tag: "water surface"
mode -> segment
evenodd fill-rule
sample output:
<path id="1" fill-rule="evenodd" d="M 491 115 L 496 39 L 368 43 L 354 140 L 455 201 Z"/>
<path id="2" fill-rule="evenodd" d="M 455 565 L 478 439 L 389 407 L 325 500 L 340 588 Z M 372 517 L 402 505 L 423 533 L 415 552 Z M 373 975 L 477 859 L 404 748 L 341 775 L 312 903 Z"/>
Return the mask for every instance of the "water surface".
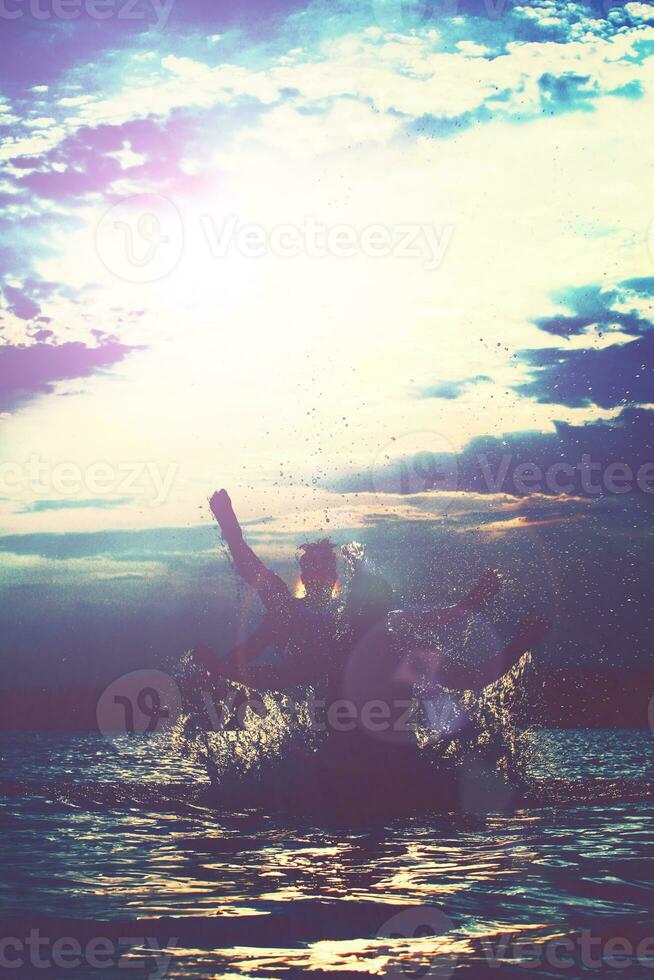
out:
<path id="1" fill-rule="evenodd" d="M 97 736 L 20 735 L 2 735 L 3 795 L 0 802 L 4 865 L 0 890 L 4 937 L 20 937 L 36 927 L 44 937 L 75 937 L 83 950 L 93 937 L 107 937 L 123 955 L 119 966 L 95 969 L 84 961 L 78 968 L 5 968 L 8 976 L 106 977 L 143 976 L 195 977 L 450 976 L 652 977 L 654 962 L 654 892 L 654 822 L 651 802 L 596 802 L 596 806 L 564 803 L 503 813 L 450 816 L 433 814 L 351 828 L 322 826 L 258 811 L 219 813 L 193 801 L 191 791 L 206 776 L 190 762 L 170 752 L 163 737 L 119 739 L 112 744 Z M 651 733 L 635 731 L 542 731 L 531 737 L 530 772 L 537 777 L 654 779 Z M 614 957 L 627 943 L 632 951 L 627 960 Z M 570 937 L 571 946 L 554 946 L 555 937 Z"/>

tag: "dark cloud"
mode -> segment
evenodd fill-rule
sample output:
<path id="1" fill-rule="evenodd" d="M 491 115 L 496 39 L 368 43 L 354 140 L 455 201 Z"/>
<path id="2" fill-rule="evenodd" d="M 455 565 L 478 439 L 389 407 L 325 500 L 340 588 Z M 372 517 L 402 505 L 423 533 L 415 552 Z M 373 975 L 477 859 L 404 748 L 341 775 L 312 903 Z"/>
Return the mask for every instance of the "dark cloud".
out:
<path id="1" fill-rule="evenodd" d="M 589 348 L 564 351 L 557 349 L 544 349 L 521 351 L 521 358 L 532 370 L 532 380 L 514 387 L 516 391 L 539 402 L 579 407 L 595 405 L 606 409 L 630 403 L 654 403 L 654 333 L 632 341 L 595 349 Z"/>
<path id="2" fill-rule="evenodd" d="M 531 379 L 514 387 L 517 392 L 543 403 L 563 404 L 571 407 L 598 406 L 605 409 L 630 404 L 648 404 L 654 402 L 654 324 L 642 315 L 637 306 L 654 295 L 654 280 L 651 276 L 624 280 L 609 290 L 593 285 L 568 289 L 557 298 L 571 309 L 571 315 L 561 315 L 533 320 L 541 329 L 551 334 L 565 337 L 586 335 L 592 327 L 600 338 L 607 329 L 614 328 L 635 338 L 626 342 L 622 341 L 603 347 L 596 346 L 570 349 L 552 348 L 521 350 L 519 357 L 531 370 Z M 624 311 L 631 301 L 633 309 Z"/>
<path id="3" fill-rule="evenodd" d="M 537 318 L 532 321 L 541 329 L 556 336 L 570 337 L 584 333 L 589 326 L 593 325 L 596 321 L 593 317 L 571 316 L 558 315 L 551 317 Z"/>
<path id="4" fill-rule="evenodd" d="M 95 191 L 100 191 L 124 174 L 137 179 L 146 177 L 155 180 L 170 173 L 187 147 L 187 134 L 179 121 L 159 124 L 149 119 L 126 122 L 120 125 L 102 125 L 96 128 L 83 127 L 40 158 L 18 159 L 11 162 L 30 172 L 19 178 L 19 184 L 42 197 L 61 199 L 74 198 Z M 123 170 L 119 159 L 111 155 L 124 149 L 127 144 L 135 154 L 142 156 L 144 160 Z"/>
<path id="5" fill-rule="evenodd" d="M 3 285 L 2 290 L 6 299 L 18 305 L 22 304 L 23 308 L 32 314 L 28 317 L 21 317 L 27 319 L 38 318 L 38 322 L 43 323 L 52 322 L 48 316 L 39 316 L 41 303 L 54 297 L 62 297 L 75 302 L 79 292 L 69 286 L 44 279 L 37 275 L 32 274 L 24 278 L 20 288 Z M 13 311 L 16 315 L 20 315 L 15 308 Z"/>
<path id="6" fill-rule="evenodd" d="M 626 464 L 632 472 L 631 490 L 639 495 L 644 492 L 635 479 L 637 474 L 645 465 L 654 463 L 654 410 L 631 408 L 623 410 L 616 419 L 595 421 L 577 425 L 557 421 L 553 432 L 514 432 L 501 438 L 483 437 L 472 440 L 457 458 L 460 489 L 484 492 L 502 491 L 520 496 L 528 496 L 536 491 L 546 494 L 570 494 L 590 497 L 619 496 L 608 491 L 605 478 L 612 464 Z M 540 479 L 527 476 L 524 481 L 525 468 L 534 465 L 542 474 Z"/>
<path id="7" fill-rule="evenodd" d="M 643 296 L 654 297 L 654 277 L 639 277 L 625 280 L 620 283 L 621 287 L 631 290 Z"/>
<path id="8" fill-rule="evenodd" d="M 107 193 L 107 188 L 122 178 L 147 184 L 162 192 L 178 193 L 198 189 L 207 178 L 203 175 L 190 175 L 181 165 L 182 158 L 206 155 L 206 135 L 208 130 L 220 129 L 222 142 L 227 143 L 232 133 L 271 109 L 255 99 L 245 96 L 236 106 L 218 105 L 203 109 L 185 107 L 173 110 L 167 119 L 146 118 L 130 120 L 114 125 L 84 126 L 39 157 L 15 157 L 10 163 L 23 172 L 14 182 L 22 191 L 45 199 L 74 201 L 101 191 L 110 201 L 113 196 L 121 200 L 123 195 Z M 120 159 L 120 154 L 127 149 L 134 155 L 130 160 Z"/>
<path id="9" fill-rule="evenodd" d="M 403 460 L 405 491 L 397 475 L 397 463 L 388 462 L 388 480 L 380 473 L 364 472 L 347 476 L 333 483 L 332 488 L 342 492 L 408 493 L 425 495 L 425 509 L 430 510 L 429 494 L 439 488 L 488 495 L 506 494 L 520 498 L 541 498 L 549 496 L 576 497 L 613 501 L 627 494 L 649 500 L 654 497 L 654 410 L 642 408 L 627 408 L 614 419 L 593 421 L 578 426 L 557 420 L 553 432 L 517 431 L 500 437 L 484 436 L 473 439 L 458 453 L 431 452 L 428 446 Z M 448 504 L 448 519 L 457 508 Z"/>
<path id="10" fill-rule="evenodd" d="M 0 411 L 10 411 L 24 400 L 53 390 L 53 383 L 62 380 L 85 377 L 120 362 L 131 352 L 140 348 L 128 346 L 111 339 L 91 348 L 80 342 L 69 342 L 61 344 L 37 343 L 28 346 L 6 345 L 0 346 Z"/>
<path id="11" fill-rule="evenodd" d="M 2 289 L 8 310 L 21 319 L 29 320 L 34 318 L 40 314 L 41 310 L 40 306 L 23 291 L 19 288 L 8 285 L 4 285 Z"/>
<path id="12" fill-rule="evenodd" d="M 90 575 L 88 568 L 62 563 L 58 583 L 42 582 L 35 587 L 7 586 L 0 614 L 0 627 L 5 651 L 11 651 L 0 667 L 0 682 L 4 687 L 85 684 L 105 685 L 122 673 L 149 666 L 166 670 L 198 642 L 205 642 L 224 653 L 240 637 L 238 612 L 243 609 L 236 596 L 233 579 L 217 559 L 206 557 L 200 562 L 182 563 L 166 568 L 161 577 L 145 574 L 136 566 L 125 565 L 119 568 L 107 561 L 106 574 Z M 260 612 L 253 602 L 250 617 L 254 623 Z"/>
<path id="13" fill-rule="evenodd" d="M 186 0 L 182 3 L 155 3 L 151 0 L 116 0 L 103 6 L 102 18 L 92 16 L 93 5 L 79 2 L 77 17 L 62 20 L 52 8 L 52 0 L 41 0 L 38 18 L 33 16 L 29 3 L 19 2 L 6 7 L 19 10 L 19 17 L 2 19 L 3 50 L 0 62 L 0 88 L 13 99 L 24 97 L 33 85 L 56 84 L 67 72 L 74 71 L 83 90 L 92 91 L 96 82 L 100 63 L 114 64 L 120 51 L 130 47 L 147 51 L 159 48 L 164 37 L 184 54 L 184 35 L 197 44 L 204 42 L 209 50 L 208 36 L 232 29 L 241 33 L 247 32 L 253 39 L 267 40 L 275 29 L 277 21 L 305 5 L 305 0 L 252 0 L 246 5 L 235 3 L 218 4 L 211 0 Z"/>

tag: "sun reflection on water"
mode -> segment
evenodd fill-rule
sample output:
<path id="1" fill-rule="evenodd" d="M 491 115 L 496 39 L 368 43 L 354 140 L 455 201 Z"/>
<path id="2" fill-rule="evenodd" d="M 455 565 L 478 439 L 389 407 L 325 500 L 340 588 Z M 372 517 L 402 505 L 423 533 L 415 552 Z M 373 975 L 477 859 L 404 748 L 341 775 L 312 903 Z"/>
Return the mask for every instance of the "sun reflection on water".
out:
<path id="1" fill-rule="evenodd" d="M 105 749 L 105 773 L 110 780 L 32 796 L 0 797 L 5 872 L 0 883 L 0 897 L 17 913 L 99 923 L 98 934 L 112 927 L 135 930 L 139 921 L 165 921 L 170 932 L 159 937 L 163 945 L 173 936 L 171 978 L 286 977 L 296 972 L 381 976 L 459 962 L 475 970 L 486 963 L 485 948 L 501 948 L 501 938 L 509 933 L 513 942 L 499 957 L 498 977 L 513 968 L 529 942 L 566 936 L 565 925 L 573 919 L 579 929 L 622 921 L 624 930 L 651 919 L 652 872 L 644 857 L 654 857 L 654 821 L 650 803 L 564 806 L 461 818 L 430 814 L 354 829 L 330 828 L 271 816 L 261 809 L 218 813 L 192 799 L 191 783 L 178 782 L 176 795 L 146 780 L 116 789 L 115 772 L 132 765 L 132 772 L 149 772 L 147 750 L 139 748 L 137 763 Z M 451 924 L 442 934 L 386 937 L 382 927 L 401 910 L 441 911 Z M 613 733 L 605 744 L 636 756 L 627 734 L 620 747 Z M 165 763 L 151 745 L 151 762 L 164 769 Z M 591 750 L 585 746 L 578 765 L 582 774 Z M 60 745 L 67 769 L 73 747 Z M 49 748 L 47 763 L 56 766 L 58 749 Z M 137 946 L 128 955 L 137 961 Z"/>

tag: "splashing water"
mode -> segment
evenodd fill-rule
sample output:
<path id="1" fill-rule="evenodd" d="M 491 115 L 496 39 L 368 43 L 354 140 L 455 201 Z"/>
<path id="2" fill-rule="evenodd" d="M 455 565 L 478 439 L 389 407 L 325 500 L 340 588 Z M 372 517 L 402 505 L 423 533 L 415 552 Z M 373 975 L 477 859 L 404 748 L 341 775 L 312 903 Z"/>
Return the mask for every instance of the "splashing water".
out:
<path id="1" fill-rule="evenodd" d="M 479 693 L 464 690 L 453 704 L 460 723 L 448 738 L 427 725 L 417 731 L 420 748 L 428 748 L 439 743 L 444 759 L 452 760 L 457 766 L 474 759 L 491 766 L 509 781 L 518 782 L 523 778 L 525 765 L 525 748 L 529 734 L 517 722 L 524 713 L 524 704 L 529 686 L 529 675 L 534 667 L 532 654 L 527 652 L 502 678 Z M 461 717 L 468 722 L 461 724 Z"/>
<path id="2" fill-rule="evenodd" d="M 366 734 L 335 737 L 315 725 L 315 690 L 311 687 L 298 688 L 287 694 L 268 692 L 254 695 L 242 686 L 228 681 L 210 695 L 199 683 L 198 672 L 188 654 L 182 659 L 182 686 L 187 696 L 186 711 L 173 733 L 173 748 L 183 757 L 202 765 L 209 777 L 217 806 L 272 804 L 283 789 L 295 805 L 310 784 L 325 781 L 321 799 L 329 796 L 335 779 L 350 786 L 350 795 L 361 776 L 373 779 L 380 797 L 384 796 L 380 778 L 386 783 L 386 793 L 397 793 L 398 765 L 402 770 L 406 791 L 417 801 L 442 802 L 446 809 L 457 808 L 450 793 L 444 791 L 444 785 L 455 786 L 465 772 L 489 774 L 507 788 L 518 792 L 523 783 L 529 734 L 518 725 L 533 660 L 527 652 L 506 675 L 480 693 L 434 691 L 419 682 L 414 687 L 418 707 L 410 745 L 393 752 Z M 357 774 L 354 759 L 375 772 Z M 410 771 L 416 785 L 405 782 Z M 358 751 L 363 741 L 367 745 L 363 755 Z M 324 756 L 331 762 L 325 769 Z"/>

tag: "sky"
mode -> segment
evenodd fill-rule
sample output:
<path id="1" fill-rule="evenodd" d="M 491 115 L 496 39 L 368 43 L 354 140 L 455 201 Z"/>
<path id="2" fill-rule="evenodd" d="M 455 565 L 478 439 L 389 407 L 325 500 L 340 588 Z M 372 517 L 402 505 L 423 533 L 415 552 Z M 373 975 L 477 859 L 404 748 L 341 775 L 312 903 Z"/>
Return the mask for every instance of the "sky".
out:
<path id="1" fill-rule="evenodd" d="M 402 602 L 447 604 L 456 600 L 490 564 L 505 581 L 492 628 L 507 637 L 521 614 L 535 605 L 554 623 L 541 655 L 545 664 L 606 666 L 648 662 L 651 648 L 652 580 L 654 214 L 653 209 L 654 5 L 445 0 L 219 4 L 188 0 L 5 0 L 0 5 L 0 431 L 0 628 L 4 685 L 103 683 L 127 669 L 164 663 L 199 641 L 226 650 L 239 622 L 256 620 L 257 604 L 235 584 L 206 502 L 214 488 L 227 487 L 253 547 L 294 585 L 296 547 L 328 533 L 339 543 L 361 539 Z"/>

